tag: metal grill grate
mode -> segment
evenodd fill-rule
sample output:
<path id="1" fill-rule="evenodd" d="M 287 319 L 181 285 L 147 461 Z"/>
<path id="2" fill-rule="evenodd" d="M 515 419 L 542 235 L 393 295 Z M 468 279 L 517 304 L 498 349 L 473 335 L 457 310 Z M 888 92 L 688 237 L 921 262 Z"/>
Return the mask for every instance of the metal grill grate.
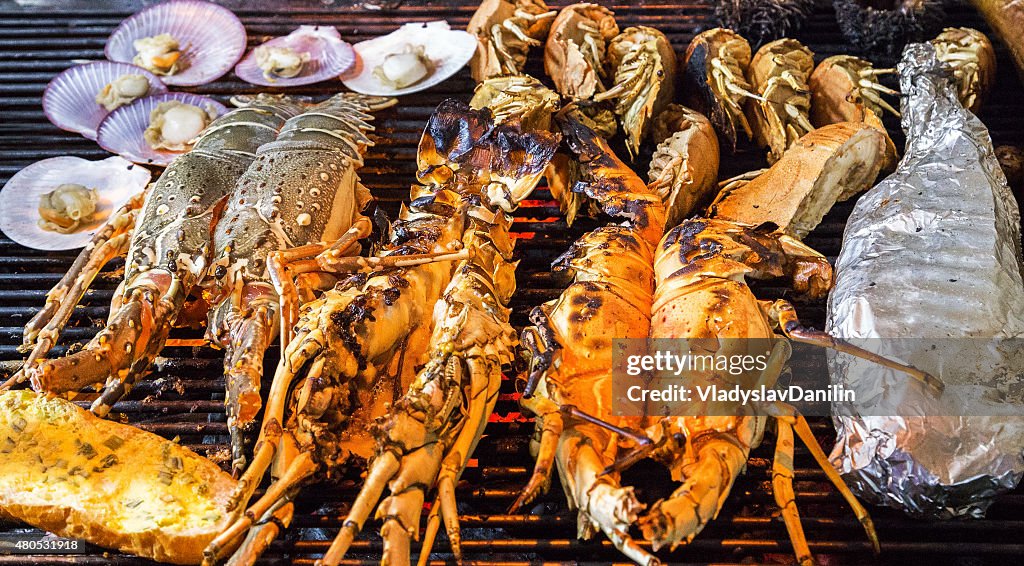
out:
<path id="1" fill-rule="evenodd" d="M 142 3 L 135 0 L 0 2 L 0 106 L 4 107 L 0 135 L 0 180 L 4 181 L 31 161 L 68 154 L 97 160 L 108 155 L 93 143 L 55 128 L 43 117 L 40 100 L 43 87 L 56 73 L 82 60 L 102 59 L 105 39 L 116 25 Z M 505 510 L 527 478 L 532 461 L 526 445 L 533 425 L 519 415 L 513 385 L 506 379 L 503 397 L 459 489 L 466 561 L 478 563 L 607 562 L 624 560 L 601 536 L 589 542 L 576 541 L 576 524 L 557 486 L 525 515 L 505 515 Z M 123 419 L 168 438 L 176 437 L 202 454 L 223 455 L 227 443 L 219 353 L 207 348 L 168 348 L 156 371 L 114 409 Z M 993 506 L 987 520 L 964 522 L 918 522 L 884 509 L 872 509 L 883 546 L 882 563 L 1000 564 L 1023 554 L 1024 491 L 1018 490 Z M 679 563 L 792 563 L 791 548 L 771 496 L 770 439 L 755 453 L 720 515 L 694 542 L 662 557 Z M 345 1 L 229 2 L 246 24 L 253 45 L 307 23 L 337 26 L 344 39 L 355 42 L 389 32 L 403 23 L 444 17 L 455 27 L 464 27 L 476 5 L 408 2 L 394 9 L 374 10 Z M 414 178 L 414 149 L 424 122 L 438 103 L 451 96 L 467 99 L 474 85 L 467 70 L 428 92 L 403 98 L 400 105 L 377 117 L 377 146 L 371 150 L 361 176 L 390 214 L 396 212 Z M 541 190 L 517 214 L 513 230 L 522 236 L 513 323 L 521 327 L 530 308 L 557 295 L 560 289 L 548 271 L 549 263 L 594 221 L 567 229 L 547 191 Z M 22 328 L 75 255 L 24 249 L 5 237 L 0 238 L 0 360 L 17 360 Z M 811 546 L 825 564 L 855 564 L 873 560 L 859 525 L 806 452 L 797 448 L 797 499 Z M 299 498 L 293 527 L 265 554 L 262 564 L 309 564 L 326 549 L 358 487 L 358 477 L 332 488 L 309 490 Z M 614 7 L 620 26 L 651 25 L 664 31 L 681 54 L 695 32 L 712 25 L 712 6 L 692 0 L 676 3 L 659 1 Z M 1006 51 L 1000 48 L 996 91 L 982 113 L 996 143 L 1024 143 L 1024 103 Z M 114 262 L 88 294 L 65 333 L 66 345 L 89 338 L 103 322 L 121 264 Z M 797 37 L 821 58 L 846 50 L 830 9 L 821 8 Z M 0 556 L 0 564 L 150 564 L 143 560 L 95 549 L 85 556 Z M 838 254 L 844 222 L 853 204 L 838 206 L 806 241 L 831 258 Z M 652 500 L 672 488 L 669 476 L 654 466 L 632 471 L 634 479 L 642 477 L 640 496 Z M 376 563 L 382 545 L 370 524 L 349 555 L 356 562 Z M 745 147 L 737 156 L 723 159 L 722 174 L 728 176 L 761 166 L 758 152 Z M 195 91 L 220 97 L 258 90 L 231 76 Z M 948 23 L 986 29 L 980 17 L 964 5 L 951 6 Z M 801 305 L 803 321 L 821 327 L 825 315 L 823 303 Z M 339 82 L 306 87 L 301 94 L 321 97 L 341 89 Z M 813 424 L 822 442 L 831 443 L 831 425 L 820 419 Z M 450 559 L 442 534 L 433 559 Z M 542 77 L 539 51 L 526 71 Z M 763 285 L 759 290 L 766 297 L 781 295 L 784 290 Z M 181 331 L 176 337 L 200 337 L 199 331 Z M 0 532 L 22 527 L 0 523 Z M 273 348 L 267 367 L 277 362 Z"/>

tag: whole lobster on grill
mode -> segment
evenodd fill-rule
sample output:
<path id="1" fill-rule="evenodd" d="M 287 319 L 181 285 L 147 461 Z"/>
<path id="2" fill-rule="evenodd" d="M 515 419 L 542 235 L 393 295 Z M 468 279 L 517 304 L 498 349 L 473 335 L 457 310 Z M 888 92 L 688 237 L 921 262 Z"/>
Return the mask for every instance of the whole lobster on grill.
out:
<path id="1" fill-rule="evenodd" d="M 260 389 L 264 355 L 280 328 L 284 345 L 290 337 L 299 302 L 312 300 L 314 291 L 334 284 L 330 271 L 307 259 L 321 252 L 333 262 L 358 261 L 350 258 L 361 250 L 357 240 L 368 236 L 373 225 L 361 212 L 371 196 L 360 183 L 356 171 L 362 166 L 364 152 L 373 143 L 365 134 L 372 129 L 370 113 L 392 106 L 396 99 L 343 93 L 311 107 L 286 122 L 276 140 L 259 147 L 255 159 L 233 189 L 213 238 L 213 257 L 207 279 L 202 284 L 204 298 L 211 306 L 206 334 L 212 343 L 225 349 L 228 426 L 232 434 L 233 466 L 239 472 L 244 466 L 242 433 L 251 427 L 262 404 Z"/>
<path id="2" fill-rule="evenodd" d="M 627 219 L 620 225 L 601 228 L 585 235 L 554 266 L 574 276 L 573 282 L 559 298 L 536 309 L 521 339 L 531 368 L 522 403 L 536 415 L 537 436 L 531 447 L 537 460 L 535 471 L 513 509 L 526 505 L 549 486 L 551 469 L 556 465 L 571 506 L 580 512 L 580 537 L 588 537 L 599 528 L 626 555 L 641 564 L 655 564 L 659 561 L 630 537 L 628 530 L 637 523 L 656 550 L 691 540 L 715 516 L 754 447 L 760 443 L 768 415 L 776 418 L 779 428 L 774 473 L 774 492 L 801 564 L 813 561 L 793 501 L 793 430 L 802 438 L 826 473 L 854 509 L 877 549 L 877 542 L 871 520 L 834 471 L 803 418 L 787 405 L 776 404 L 759 407 L 759 413 L 734 416 L 615 416 L 612 404 L 613 339 L 678 338 L 713 349 L 715 345 L 739 349 L 757 343 L 770 346 L 771 355 L 764 370 L 731 377 L 746 387 L 773 386 L 789 355 L 789 345 L 776 331 L 794 340 L 835 348 L 906 372 L 927 382 L 932 377 L 800 326 L 793 307 L 784 301 L 758 301 L 744 279 L 789 277 L 795 292 L 821 298 L 831 286 L 833 272 L 824 257 L 769 225 L 756 227 L 715 219 L 688 219 L 661 238 L 665 212 L 657 196 L 609 151 L 606 143 L 581 124 L 563 123 L 563 132 L 584 173 L 574 190 L 588 194 L 608 215 Z M 620 472 L 648 456 L 666 465 L 681 484 L 669 498 L 657 502 L 647 512 L 630 487 L 620 485 Z M 696 375 L 695 381 L 715 377 Z"/>
<path id="3" fill-rule="evenodd" d="M 442 519 L 456 548 L 459 540 L 453 489 L 496 402 L 502 365 L 510 361 L 517 337 L 508 322 L 507 303 L 515 287 L 508 212 L 528 196 L 541 177 L 557 146 L 558 137 L 544 130 L 524 131 L 520 117 L 529 116 L 541 123 L 557 98 L 540 90 L 528 90 L 525 100 L 533 100 L 542 106 L 520 105 L 518 114 L 498 87 L 485 83 L 473 105 L 494 104 L 501 107 L 502 125 L 486 110 L 477 110 L 456 101 L 444 101 L 429 120 L 418 150 L 419 185 L 412 188 L 410 202 L 391 225 L 389 241 L 372 256 L 337 265 L 336 274 L 349 275 L 321 297 L 301 307 L 294 339 L 289 341 L 274 378 L 255 455 L 233 499 L 238 518 L 206 549 L 207 562 L 216 562 L 233 551 L 232 563 L 251 563 L 291 519 L 293 495 L 311 479 L 333 479 L 348 469 L 369 463 L 365 483 L 340 532 L 322 562 L 336 565 L 374 508 L 383 520 L 384 561 L 406 563 L 426 495 L 436 487 L 437 499 L 427 532 L 435 533 Z M 250 504 L 255 489 L 269 468 L 274 480 L 264 495 Z M 533 79 L 513 77 L 495 80 L 506 86 Z M 320 253 L 316 258 L 331 266 L 331 254 Z M 392 494 L 377 504 L 386 487 Z"/>
<path id="4" fill-rule="evenodd" d="M 92 410 L 102 416 L 108 412 L 111 404 L 148 368 L 167 340 L 167 335 L 189 297 L 206 274 L 212 255 L 213 230 L 223 211 L 224 200 L 254 159 L 258 147 L 273 140 L 286 120 L 300 112 L 300 107 L 287 99 L 257 98 L 252 104 L 226 114 L 211 123 L 188 153 L 177 158 L 146 193 L 138 195 L 115 213 L 90 241 L 58 284 L 47 295 L 46 304 L 25 327 L 23 349 L 29 352 L 24 368 L 3 385 L 7 386 L 30 379 L 34 388 L 58 393 L 78 390 L 86 386 L 107 381 L 103 394 L 93 403 Z M 92 281 L 107 262 L 127 252 L 124 278 L 115 292 L 107 324 L 82 350 L 61 359 L 44 359 Z"/>

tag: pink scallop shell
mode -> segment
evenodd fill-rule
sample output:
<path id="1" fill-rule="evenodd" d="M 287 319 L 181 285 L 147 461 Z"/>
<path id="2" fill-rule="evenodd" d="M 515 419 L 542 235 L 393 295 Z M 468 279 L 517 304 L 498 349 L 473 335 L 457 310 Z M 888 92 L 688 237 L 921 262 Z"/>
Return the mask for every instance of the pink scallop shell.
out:
<path id="1" fill-rule="evenodd" d="M 136 163 L 165 166 L 182 153 L 163 150 L 153 150 L 145 140 L 143 135 L 150 122 L 150 113 L 159 103 L 171 100 L 178 100 L 184 103 L 202 107 L 213 106 L 218 116 L 228 112 L 226 107 L 212 99 L 195 94 L 171 92 L 139 99 L 129 105 L 116 109 L 100 125 L 96 141 L 104 149 Z"/>
<path id="2" fill-rule="evenodd" d="M 303 25 L 288 35 L 272 39 L 263 44 L 276 47 L 287 47 L 299 52 L 308 52 L 311 57 L 298 76 L 286 78 L 267 79 L 257 64 L 254 49 L 235 67 L 235 74 L 244 81 L 255 85 L 285 87 L 306 85 L 334 78 L 350 69 L 355 62 L 355 53 L 351 45 L 341 39 L 337 30 L 333 27 L 313 26 Z"/>
<path id="3" fill-rule="evenodd" d="M 168 91 L 166 87 L 157 76 L 140 67 L 125 63 L 106 61 L 100 61 L 76 66 L 65 70 L 50 81 L 43 94 L 42 103 L 45 115 L 55 125 L 62 129 L 78 133 L 89 139 L 95 140 L 98 126 L 110 112 L 103 106 L 95 102 L 96 95 L 108 84 L 122 76 L 134 74 L 144 76 L 149 80 L 150 88 L 149 95 L 161 94 Z"/>
<path id="4" fill-rule="evenodd" d="M 429 22 L 408 23 L 387 35 L 357 43 L 353 47 L 358 57 L 357 67 L 340 78 L 347 88 L 363 94 L 385 96 L 398 96 L 425 90 L 451 77 L 469 62 L 477 48 L 477 38 L 462 30 L 453 30 L 445 20 Z M 434 72 L 417 83 L 400 89 L 394 89 L 385 85 L 373 75 L 373 70 L 383 62 L 387 55 L 399 51 L 409 44 L 424 46 L 427 57 L 435 63 Z"/>
<path id="5" fill-rule="evenodd" d="M 212 82 L 227 73 L 238 61 L 244 53 L 247 43 L 245 28 L 241 22 L 230 10 L 209 2 L 198 0 L 170 0 L 148 7 L 128 18 L 115 30 L 106 43 L 105 54 L 109 60 L 131 63 L 136 53 L 133 42 L 138 39 L 168 33 L 175 37 L 183 47 L 183 58 L 189 65 L 177 74 L 161 77 L 164 84 L 179 86 L 195 86 Z"/>

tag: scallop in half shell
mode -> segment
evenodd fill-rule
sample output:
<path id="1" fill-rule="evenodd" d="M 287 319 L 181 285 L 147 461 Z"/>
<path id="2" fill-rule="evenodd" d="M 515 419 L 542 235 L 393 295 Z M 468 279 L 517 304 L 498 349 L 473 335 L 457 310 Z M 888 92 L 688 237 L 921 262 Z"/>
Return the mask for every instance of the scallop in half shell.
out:
<path id="1" fill-rule="evenodd" d="M 132 63 L 139 53 L 136 47 L 137 41 L 160 36 L 167 34 L 176 42 L 180 51 L 180 59 L 177 70 L 161 77 L 166 85 L 193 86 L 209 83 L 219 78 L 231 70 L 245 52 L 247 41 L 245 29 L 241 22 L 230 10 L 209 2 L 198 0 L 169 0 L 146 8 L 128 18 L 115 30 L 106 43 L 105 54 L 112 61 Z"/>
<path id="2" fill-rule="evenodd" d="M 161 103 L 176 100 L 182 103 L 198 107 L 212 113 L 214 117 L 224 114 L 228 110 L 225 106 L 214 100 L 203 96 L 186 93 L 176 93 L 172 92 L 140 99 L 129 105 L 119 108 L 110 114 L 101 124 L 98 131 L 97 142 L 104 149 L 137 163 L 165 166 L 184 152 L 155 149 L 146 141 L 144 135 L 151 122 L 151 114 Z"/>
<path id="3" fill-rule="evenodd" d="M 307 85 L 334 78 L 349 70 L 354 64 L 356 59 L 355 52 L 350 44 L 342 40 L 336 28 L 328 26 L 315 26 L 303 25 L 288 35 L 269 40 L 249 53 L 235 68 L 235 74 L 244 81 L 255 85 L 285 87 Z M 283 49 L 286 56 L 303 59 L 297 73 L 292 76 L 285 76 L 268 73 L 260 66 L 258 54 L 261 49 Z"/>
<path id="4" fill-rule="evenodd" d="M 61 156 L 36 162 L 16 173 L 0 191 L 0 228 L 7 237 L 24 246 L 42 250 L 68 250 L 84 246 L 100 226 L 115 211 L 147 186 L 152 175 L 149 170 L 117 156 L 98 161 L 91 161 L 77 157 Z M 98 197 L 92 221 L 76 232 L 66 234 L 45 230 L 39 224 L 40 217 L 38 206 L 42 196 L 53 191 L 61 185 L 72 183 L 96 190 Z"/>
<path id="5" fill-rule="evenodd" d="M 425 23 L 410 23 L 387 35 L 353 45 L 358 57 L 356 69 L 341 78 L 345 86 L 354 91 L 368 95 L 397 96 L 425 90 L 449 78 L 467 64 L 475 52 L 477 43 L 475 36 L 461 30 L 452 30 L 445 20 Z"/>
<path id="6" fill-rule="evenodd" d="M 142 96 L 159 94 L 167 92 L 167 88 L 157 76 L 142 68 L 126 63 L 107 61 L 100 61 L 71 67 L 56 76 L 47 86 L 43 94 L 42 103 L 45 115 L 55 125 L 62 129 L 78 133 L 91 140 L 96 139 L 98 127 L 110 111 L 96 101 L 97 95 L 109 85 L 120 79 L 133 75 L 145 77 L 149 84 L 148 89 Z"/>

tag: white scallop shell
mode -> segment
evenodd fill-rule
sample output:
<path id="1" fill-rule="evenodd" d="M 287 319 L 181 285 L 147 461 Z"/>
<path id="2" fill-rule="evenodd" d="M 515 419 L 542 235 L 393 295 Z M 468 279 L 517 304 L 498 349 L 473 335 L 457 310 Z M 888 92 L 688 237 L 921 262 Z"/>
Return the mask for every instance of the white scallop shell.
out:
<path id="1" fill-rule="evenodd" d="M 26 167 L 14 175 L 0 191 L 0 230 L 15 242 L 27 247 L 43 250 L 68 250 L 84 246 L 103 222 L 107 220 L 112 213 L 147 186 L 152 175 L 149 170 L 117 156 L 98 161 L 91 161 L 76 157 L 62 156 L 39 161 Z M 64 183 L 76 183 L 98 191 L 99 197 L 95 223 L 69 235 L 44 230 L 38 226 L 39 215 L 37 209 L 40 197 Z"/>
<path id="2" fill-rule="evenodd" d="M 149 95 L 167 92 L 167 88 L 157 76 L 142 68 L 131 64 L 108 61 L 99 61 L 69 68 L 56 76 L 47 86 L 43 94 L 42 103 L 45 115 L 55 125 L 62 129 L 78 133 L 91 140 L 95 140 L 98 126 L 109 113 L 105 107 L 95 102 L 96 95 L 107 85 L 125 75 L 143 75 L 148 79 L 150 86 Z"/>
<path id="3" fill-rule="evenodd" d="M 461 30 L 452 30 L 445 20 L 425 23 L 410 23 L 387 35 L 358 43 L 353 46 L 359 59 L 354 71 L 342 77 L 344 85 L 354 91 L 368 95 L 397 96 L 425 90 L 449 78 L 467 64 L 476 50 L 477 40 L 473 35 Z M 384 84 L 373 75 L 373 70 L 382 64 L 387 55 L 403 51 L 407 45 L 423 46 L 427 57 L 434 63 L 434 70 L 432 74 L 417 83 L 401 89 L 394 89 Z"/>
<path id="4" fill-rule="evenodd" d="M 131 63 L 136 54 L 133 44 L 135 40 L 167 33 L 171 34 L 181 44 L 183 60 L 189 65 L 180 72 L 162 77 L 163 82 L 168 85 L 193 86 L 209 83 L 219 78 L 231 70 L 245 52 L 247 41 L 244 25 L 230 10 L 209 2 L 198 0 L 169 0 L 146 8 L 128 18 L 115 30 L 106 43 L 105 54 L 109 60 Z"/>
<path id="5" fill-rule="evenodd" d="M 257 63 L 253 49 L 235 68 L 235 74 L 244 81 L 255 85 L 285 87 L 306 85 L 334 78 L 349 70 L 354 64 L 356 59 L 355 52 L 350 44 L 342 40 L 336 28 L 327 26 L 315 26 L 303 25 L 288 35 L 272 39 L 262 44 L 275 47 L 285 47 L 310 54 L 310 60 L 304 64 L 301 72 L 295 77 L 268 80 Z"/>
<path id="6" fill-rule="evenodd" d="M 99 127 L 96 141 L 104 149 L 137 163 L 165 166 L 182 153 L 164 150 L 156 150 L 150 147 L 144 138 L 144 132 L 149 127 L 151 111 L 160 103 L 171 100 L 176 100 L 205 109 L 213 108 L 217 117 L 227 112 L 227 108 L 213 99 L 198 95 L 187 93 L 170 92 L 158 95 L 143 97 L 126 106 L 118 108 L 105 118 Z"/>

